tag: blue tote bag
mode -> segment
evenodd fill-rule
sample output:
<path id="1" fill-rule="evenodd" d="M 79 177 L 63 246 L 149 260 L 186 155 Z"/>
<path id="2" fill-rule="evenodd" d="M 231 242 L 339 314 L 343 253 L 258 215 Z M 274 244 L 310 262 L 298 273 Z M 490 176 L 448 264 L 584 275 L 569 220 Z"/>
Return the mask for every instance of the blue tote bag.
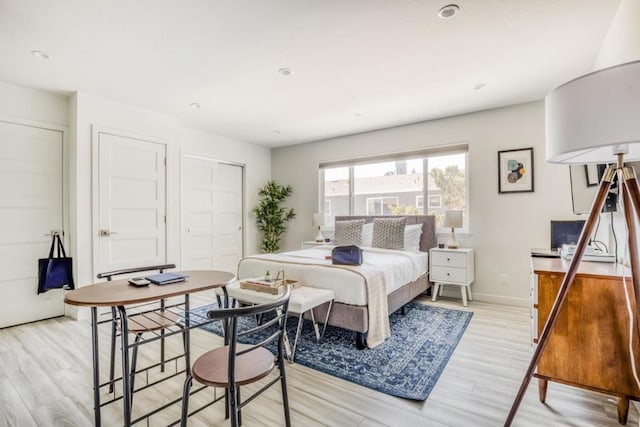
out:
<path id="1" fill-rule="evenodd" d="M 38 294 L 45 292 L 51 289 L 55 289 L 62 288 L 67 290 L 71 290 L 75 288 L 72 273 L 72 258 L 66 256 L 64 247 L 59 235 L 55 234 L 53 237 L 48 258 L 38 260 Z M 57 247 L 57 254 L 53 253 Z"/>

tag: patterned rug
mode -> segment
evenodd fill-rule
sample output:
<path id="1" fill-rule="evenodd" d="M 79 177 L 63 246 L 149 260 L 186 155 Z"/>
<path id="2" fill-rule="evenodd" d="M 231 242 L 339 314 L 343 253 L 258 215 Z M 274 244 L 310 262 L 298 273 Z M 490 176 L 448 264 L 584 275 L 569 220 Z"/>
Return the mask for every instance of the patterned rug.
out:
<path id="1" fill-rule="evenodd" d="M 374 349 L 356 350 L 355 345 L 355 336 L 353 332 L 329 326 L 322 342 L 316 343 L 311 321 L 305 320 L 295 356 L 295 362 L 308 367 L 387 394 L 414 400 L 426 400 L 448 362 L 471 319 L 473 313 L 414 303 L 409 303 L 406 307 L 405 316 L 397 312 L 390 316 L 391 337 Z M 297 323 L 297 315 L 288 318 L 287 331 L 292 343 L 295 336 L 295 327 Z M 202 327 L 211 332 L 221 335 L 220 321 Z M 192 310 L 197 315 L 204 315 L 216 305 L 202 307 Z"/>

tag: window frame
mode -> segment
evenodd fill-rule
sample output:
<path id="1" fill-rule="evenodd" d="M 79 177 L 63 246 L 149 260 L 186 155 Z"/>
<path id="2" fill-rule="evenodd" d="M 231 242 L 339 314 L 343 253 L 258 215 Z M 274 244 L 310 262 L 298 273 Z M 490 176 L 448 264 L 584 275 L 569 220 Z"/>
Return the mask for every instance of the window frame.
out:
<path id="1" fill-rule="evenodd" d="M 442 209 L 444 205 L 443 196 L 439 195 L 441 199 L 440 207 L 429 207 L 428 183 L 429 175 L 429 158 L 449 155 L 464 154 L 465 194 L 465 206 L 463 216 L 463 228 L 455 230 L 460 234 L 470 234 L 470 216 L 469 193 L 470 182 L 469 159 L 469 146 L 465 143 L 445 146 L 439 146 L 427 149 L 409 152 L 384 154 L 356 159 L 325 162 L 319 163 L 319 206 L 324 206 L 325 194 L 325 169 L 344 167 L 348 167 L 349 193 L 348 197 L 349 213 L 344 215 L 354 215 L 355 201 L 356 194 L 354 190 L 355 184 L 354 167 L 359 165 L 421 158 L 423 162 L 423 191 L 421 196 L 423 200 L 422 215 L 427 215 L 430 209 Z M 436 226 L 436 233 L 450 233 L 449 229 Z"/>

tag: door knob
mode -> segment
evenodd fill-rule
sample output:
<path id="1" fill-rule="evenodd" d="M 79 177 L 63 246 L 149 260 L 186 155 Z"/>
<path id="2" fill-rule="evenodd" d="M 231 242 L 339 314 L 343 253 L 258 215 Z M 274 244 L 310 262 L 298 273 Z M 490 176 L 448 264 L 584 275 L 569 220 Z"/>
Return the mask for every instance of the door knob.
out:
<path id="1" fill-rule="evenodd" d="M 113 235 L 118 233 L 116 232 L 111 231 L 108 229 L 101 229 L 99 234 L 100 234 L 101 237 L 107 237 Z"/>

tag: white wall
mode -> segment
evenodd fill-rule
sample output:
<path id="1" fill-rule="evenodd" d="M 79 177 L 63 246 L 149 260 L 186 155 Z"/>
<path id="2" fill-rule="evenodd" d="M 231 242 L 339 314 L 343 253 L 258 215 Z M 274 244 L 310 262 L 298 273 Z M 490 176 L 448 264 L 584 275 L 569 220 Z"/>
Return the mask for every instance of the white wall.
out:
<path id="1" fill-rule="evenodd" d="M 272 151 L 272 178 L 283 184 L 292 184 L 294 191 L 288 204 L 296 209 L 298 216 L 289 227 L 283 242 L 283 249 L 298 248 L 301 241 L 312 239 L 316 232 L 311 226 L 312 213 L 318 210 L 318 166 L 320 162 L 395 152 L 414 150 L 431 146 L 465 142 L 469 143 L 469 171 L 470 235 L 460 238 L 462 245 L 476 248 L 476 281 L 473 286 L 474 299 L 525 306 L 529 304 L 529 251 L 531 247 L 549 247 L 549 219 L 573 219 L 568 166 L 547 164 L 545 158 L 544 103 L 536 102 L 355 135 L 276 149 Z M 498 194 L 497 171 L 497 150 L 534 147 L 534 193 Z M 446 236 L 440 236 L 438 240 L 446 241 Z"/>
<path id="2" fill-rule="evenodd" d="M 14 120 L 19 123 L 30 122 L 37 122 L 46 123 L 63 126 L 67 126 L 69 121 L 68 96 L 59 95 L 0 82 L 0 115 L 4 119 Z"/>

